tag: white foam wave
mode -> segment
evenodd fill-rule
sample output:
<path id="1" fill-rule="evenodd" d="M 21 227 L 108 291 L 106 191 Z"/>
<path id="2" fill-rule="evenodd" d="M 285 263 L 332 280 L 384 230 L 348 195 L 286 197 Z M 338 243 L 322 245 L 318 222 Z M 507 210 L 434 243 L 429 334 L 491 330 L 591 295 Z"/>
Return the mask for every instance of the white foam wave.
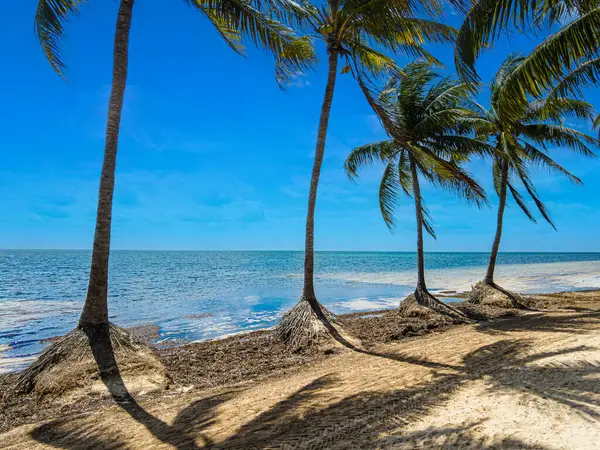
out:
<path id="1" fill-rule="evenodd" d="M 507 289 L 523 292 L 550 292 L 560 290 L 590 288 L 600 288 L 600 261 L 586 261 L 584 262 L 571 262 L 503 265 L 497 266 L 496 275 L 496 281 Z M 426 271 L 427 284 L 431 290 L 442 290 L 469 291 L 474 284 L 483 279 L 485 272 L 485 267 L 474 267 L 470 268 L 458 268 L 434 269 Z M 354 282 L 414 286 L 416 282 L 416 273 L 412 271 L 405 271 L 393 272 L 370 273 L 361 272 L 322 274 L 322 278 L 336 279 Z"/>

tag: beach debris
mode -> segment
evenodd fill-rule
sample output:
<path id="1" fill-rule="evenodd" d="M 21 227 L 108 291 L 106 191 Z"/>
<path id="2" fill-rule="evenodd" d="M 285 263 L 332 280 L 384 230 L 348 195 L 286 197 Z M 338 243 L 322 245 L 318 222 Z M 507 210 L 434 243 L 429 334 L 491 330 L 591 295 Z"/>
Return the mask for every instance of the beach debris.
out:
<path id="1" fill-rule="evenodd" d="M 54 396 L 69 397 L 75 401 L 82 396 L 97 395 L 109 395 L 113 397 L 121 397 L 168 388 L 171 381 L 156 351 L 143 343 L 126 330 L 110 323 L 85 328 L 78 327 L 48 347 L 19 377 L 16 387 L 16 392 L 33 393 L 39 396 Z"/>
<path id="2" fill-rule="evenodd" d="M 437 299 L 425 289 L 418 286 L 414 293 L 410 295 L 400 303 L 399 308 L 400 315 L 406 317 L 427 317 L 433 315 L 442 315 L 451 318 L 456 321 L 466 323 L 472 321 L 459 310 L 448 304 L 444 303 Z"/>
<path id="3" fill-rule="evenodd" d="M 294 351 L 314 345 L 322 344 L 326 342 L 331 343 L 332 340 L 336 341 L 345 346 L 351 348 L 360 346 L 356 339 L 349 336 L 343 329 L 336 316 L 320 303 L 318 303 L 323 314 L 324 320 L 318 317 L 310 304 L 306 299 L 302 298 L 294 307 L 285 313 L 275 329 L 275 331 L 280 340 L 289 348 Z"/>
<path id="4" fill-rule="evenodd" d="M 504 308 L 530 309 L 527 305 L 527 300 L 521 295 L 517 293 L 509 291 L 495 284 L 491 284 L 479 281 L 467 295 L 467 302 L 474 304 L 489 305 Z"/>

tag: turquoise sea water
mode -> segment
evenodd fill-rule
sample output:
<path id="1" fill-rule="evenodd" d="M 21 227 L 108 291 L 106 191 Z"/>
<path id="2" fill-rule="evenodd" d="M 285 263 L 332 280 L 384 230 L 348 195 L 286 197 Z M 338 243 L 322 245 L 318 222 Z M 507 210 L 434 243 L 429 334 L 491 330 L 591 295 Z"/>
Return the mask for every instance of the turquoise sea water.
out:
<path id="1" fill-rule="evenodd" d="M 303 254 L 299 252 L 208 252 L 116 251 L 111 255 L 109 302 L 111 320 L 123 327 L 151 323 L 160 327 L 159 342 L 172 345 L 187 341 L 216 338 L 228 334 L 273 326 L 284 311 L 295 304 L 301 291 Z M 90 251 L 17 251 L 0 251 L 0 357 L 3 361 L 0 372 L 21 367 L 44 347 L 40 340 L 63 334 L 75 326 L 86 290 L 89 270 Z M 337 313 L 393 307 L 413 289 L 414 281 L 415 253 L 355 252 L 319 252 L 316 257 L 316 283 L 319 299 Z M 527 284 L 519 290 L 546 291 L 594 287 L 600 273 L 600 253 L 509 253 L 499 255 L 499 273 L 504 273 L 508 283 L 519 281 L 519 276 L 528 276 Z M 488 255 L 484 253 L 427 253 L 426 260 L 430 289 L 463 289 L 483 277 Z M 577 278 L 582 272 L 588 277 L 582 281 Z"/>

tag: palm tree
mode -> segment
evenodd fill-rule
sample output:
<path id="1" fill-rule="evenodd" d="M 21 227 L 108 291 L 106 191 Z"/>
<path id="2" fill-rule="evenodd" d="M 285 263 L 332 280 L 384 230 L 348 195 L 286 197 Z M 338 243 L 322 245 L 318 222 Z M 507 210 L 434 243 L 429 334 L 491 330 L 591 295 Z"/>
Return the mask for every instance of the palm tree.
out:
<path id="1" fill-rule="evenodd" d="M 423 313 L 426 308 L 464 320 L 464 315 L 453 307 L 443 303 L 429 293 L 426 286 L 424 257 L 423 229 L 435 239 L 435 234 L 429 213 L 422 198 L 421 178 L 435 186 L 450 190 L 479 206 L 486 202 L 484 191 L 459 164 L 468 160 L 469 155 L 487 153 L 491 147 L 483 140 L 476 139 L 469 131 L 470 127 L 465 118 L 470 117 L 470 93 L 473 88 L 450 77 L 441 78 L 428 63 L 414 62 L 405 67 L 400 76 L 393 77 L 376 100 L 369 96 L 370 101 L 391 139 L 355 148 L 345 162 L 346 173 L 352 178 L 358 177 L 358 170 L 369 164 L 381 161 L 385 166 L 379 190 L 379 204 L 384 221 L 390 229 L 394 229 L 394 210 L 398 203 L 401 194 L 414 198 L 417 232 L 417 285 L 414 293 L 400 304 L 401 312 L 407 315 Z"/>
<path id="2" fill-rule="evenodd" d="M 539 197 L 529 175 L 529 166 L 537 166 L 566 177 L 575 184 L 581 184 L 581 180 L 569 172 L 550 157 L 547 153 L 549 147 L 569 149 L 589 157 L 594 155 L 590 147 L 596 147 L 600 145 L 598 140 L 572 128 L 562 125 L 566 116 L 574 116 L 579 119 L 593 120 L 594 114 L 593 107 L 588 103 L 580 100 L 556 96 L 556 90 L 549 97 L 522 105 L 519 110 L 515 110 L 507 84 L 513 72 L 518 69 L 525 59 L 512 54 L 505 60 L 490 84 L 490 108 L 486 109 L 479 105 L 476 113 L 473 118 L 469 118 L 480 139 L 490 139 L 495 145 L 495 152 L 493 156 L 493 175 L 494 185 L 499 199 L 496 230 L 486 275 L 482 283 L 478 283 L 470 294 L 470 300 L 474 303 L 486 303 L 501 306 L 522 306 L 522 302 L 517 295 L 509 292 L 494 283 L 494 274 L 502 233 L 504 211 L 509 191 L 518 206 L 531 221 L 536 222 L 535 218 L 518 189 L 518 182 L 523 187 L 544 219 L 555 229 L 547 208 Z"/>
<path id="3" fill-rule="evenodd" d="M 483 50 L 493 44 L 500 36 L 502 31 L 513 25 L 522 30 L 559 26 L 559 30 L 551 34 L 526 57 L 513 72 L 505 87 L 518 110 L 520 104 L 527 104 L 527 94 L 539 98 L 560 81 L 562 92 L 571 94 L 579 89 L 582 83 L 597 85 L 600 71 L 600 60 L 597 55 L 600 50 L 600 0 L 476 0 L 468 13 L 457 37 L 455 56 L 458 73 L 466 80 L 473 81 L 477 79 L 475 68 L 476 59 Z"/>
<path id="4" fill-rule="evenodd" d="M 329 0 L 314 5 L 308 0 L 302 0 L 286 19 L 293 21 L 296 27 L 315 40 L 323 42 L 328 56 L 327 79 L 320 115 L 308 201 L 305 236 L 304 282 L 301 298 L 297 305 L 283 316 L 277 328 L 280 338 L 292 348 L 302 347 L 315 340 L 321 332 L 327 331 L 340 340 L 339 328 L 333 325 L 335 317 L 317 301 L 314 284 L 314 217 L 319 179 L 326 143 L 328 125 L 340 58 L 346 63 L 339 73 L 352 73 L 356 78 L 359 74 L 376 76 L 386 71 L 393 71 L 398 69 L 394 61 L 381 52 L 386 50 L 414 57 L 421 57 L 433 62 L 435 58 L 422 46 L 430 42 L 454 42 L 455 30 L 434 20 L 441 16 L 445 2 L 441 0 L 422 0 L 411 2 L 392 0 Z"/>
<path id="5" fill-rule="evenodd" d="M 66 336 L 63 340 L 45 351 L 40 357 L 21 377 L 20 388 L 24 390 L 34 389 L 38 374 L 70 358 L 72 352 L 81 352 L 77 348 L 90 342 L 93 355 L 98 364 L 107 364 L 115 357 L 106 353 L 111 346 L 134 358 L 141 348 L 132 341 L 125 331 L 109 324 L 107 299 L 112 209 L 117 151 L 122 109 L 127 77 L 129 36 L 135 0 L 120 0 L 114 40 L 112 88 L 110 96 L 103 165 L 101 174 L 91 267 L 87 295 L 77 328 Z M 278 80 L 283 83 L 311 64 L 314 58 L 312 45 L 307 38 L 298 39 L 292 30 L 259 10 L 259 4 L 248 0 L 184 0 L 204 14 L 230 47 L 238 53 L 243 51 L 242 38 L 247 37 L 255 44 L 272 52 L 276 61 Z M 35 21 L 35 28 L 43 50 L 51 65 L 60 76 L 64 77 L 64 66 L 59 50 L 64 25 L 69 17 L 78 13 L 85 0 L 39 0 Z M 115 367 L 101 367 L 101 374 L 111 373 Z M 139 367 L 150 367 L 138 359 Z M 151 359 L 150 353 L 146 351 L 146 359 Z M 150 365 L 161 365 L 156 360 Z"/>

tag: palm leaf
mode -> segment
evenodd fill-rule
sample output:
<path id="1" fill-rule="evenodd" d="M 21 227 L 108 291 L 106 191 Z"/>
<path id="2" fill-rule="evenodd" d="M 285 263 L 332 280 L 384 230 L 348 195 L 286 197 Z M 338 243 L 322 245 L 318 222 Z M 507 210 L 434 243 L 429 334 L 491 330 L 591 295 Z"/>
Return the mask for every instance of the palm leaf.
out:
<path id="1" fill-rule="evenodd" d="M 523 143 L 525 144 L 521 147 L 531 162 L 551 172 L 556 172 L 562 174 L 574 184 L 583 184 L 581 179 L 572 174 L 563 167 L 557 163 L 551 158 L 541 151 L 528 143 Z"/>
<path id="2" fill-rule="evenodd" d="M 81 7 L 85 4 L 85 0 L 40 0 L 36 11 L 35 20 L 35 30 L 45 55 L 53 68 L 60 76 L 64 78 L 63 72 L 65 65 L 61 57 L 60 46 L 60 41 L 64 32 L 64 26 L 70 15 L 77 15 Z"/>
<path id="3" fill-rule="evenodd" d="M 399 192 L 398 185 L 399 176 L 396 163 L 391 159 L 387 164 L 380 184 L 378 197 L 381 213 L 385 223 L 390 230 L 393 231 L 395 227 L 394 214 L 395 207 L 397 206 L 399 198 Z"/>
<path id="4" fill-rule="evenodd" d="M 593 59 L 580 63 L 577 68 L 569 73 L 558 82 L 554 86 L 550 91 L 548 97 L 563 97 L 568 95 L 572 95 L 578 97 L 582 97 L 582 89 L 592 86 L 597 86 L 600 82 L 600 58 L 593 58 Z"/>
<path id="5" fill-rule="evenodd" d="M 597 147 L 600 145 L 600 141 L 581 132 L 568 127 L 558 125 L 542 123 L 529 124 L 522 127 L 521 132 L 522 136 L 545 147 L 550 144 L 571 149 L 584 156 L 590 157 L 594 157 L 595 155 L 590 146 Z"/>
<path id="6" fill-rule="evenodd" d="M 211 21 L 216 22 L 229 31 L 247 38 L 257 46 L 268 50 L 274 55 L 277 65 L 276 73 L 278 82 L 282 85 L 294 79 L 303 72 L 313 67 L 316 62 L 316 57 L 309 37 L 298 38 L 293 30 L 256 8 L 248 0 L 186 0 L 191 4 L 195 6 L 205 13 L 210 15 Z"/>
<path id="7" fill-rule="evenodd" d="M 515 168 L 520 179 L 523 185 L 527 191 L 529 195 L 533 200 L 537 208 L 544 219 L 556 230 L 556 227 L 551 218 L 548 210 L 545 204 L 541 200 L 532 184 L 526 171 L 524 168 L 518 165 L 512 166 Z"/>
<path id="8" fill-rule="evenodd" d="M 564 27 L 549 37 L 529 54 L 510 76 L 510 80 L 506 88 L 516 101 L 524 99 L 527 93 L 539 98 L 546 90 L 551 88 L 553 83 L 564 78 L 575 66 L 579 60 L 593 58 L 600 49 L 600 7 L 597 7 Z"/>
<path id="9" fill-rule="evenodd" d="M 522 118 L 522 122 L 543 121 L 559 122 L 567 116 L 572 116 L 578 119 L 593 121 L 595 116 L 595 112 L 593 106 L 589 103 L 582 100 L 560 97 L 549 97 L 544 99 L 530 102 Z"/>
<path id="10" fill-rule="evenodd" d="M 510 182 L 507 184 L 512 196 L 519 207 L 531 222 L 538 223 L 536 219 L 527 205 L 524 198 Z"/>
<path id="11" fill-rule="evenodd" d="M 371 164 L 377 161 L 386 163 L 395 157 L 398 152 L 398 150 L 393 141 L 386 140 L 371 144 L 369 144 L 353 149 L 345 161 L 344 166 L 347 175 L 352 179 L 356 178 L 360 169 L 367 165 Z"/>
<path id="12" fill-rule="evenodd" d="M 455 50 L 455 62 L 458 74 L 464 79 L 470 82 L 475 82 L 478 78 L 475 68 L 475 60 L 483 50 L 493 44 L 499 37 L 502 31 L 513 23 L 522 26 L 532 20 L 540 1 L 536 0 L 478 0 L 471 8 L 458 32 Z"/>
<path id="13" fill-rule="evenodd" d="M 361 42 L 352 40 L 347 40 L 346 43 L 351 53 L 358 70 L 362 68 L 366 69 L 369 74 L 378 75 L 384 72 L 391 72 L 401 70 L 393 59 Z"/>
<path id="14" fill-rule="evenodd" d="M 420 151 L 413 147 L 413 156 L 417 163 L 419 168 L 427 177 L 432 184 L 456 193 L 460 198 L 464 198 L 469 202 L 474 204 L 479 207 L 483 206 L 487 201 L 484 189 L 462 168 L 457 163 L 444 160 L 436 155 L 426 144 L 420 144 Z"/>
<path id="15" fill-rule="evenodd" d="M 212 23 L 216 30 L 231 49 L 240 55 L 244 55 L 244 47 L 242 43 L 242 37 L 238 30 L 232 27 L 225 21 L 221 18 L 215 15 L 213 11 L 199 4 L 198 7 Z"/>
<path id="16" fill-rule="evenodd" d="M 433 225 L 433 220 L 427 207 L 424 200 L 421 198 L 421 213 L 423 221 L 423 226 L 425 230 L 429 235 L 435 239 L 437 238 Z"/>

